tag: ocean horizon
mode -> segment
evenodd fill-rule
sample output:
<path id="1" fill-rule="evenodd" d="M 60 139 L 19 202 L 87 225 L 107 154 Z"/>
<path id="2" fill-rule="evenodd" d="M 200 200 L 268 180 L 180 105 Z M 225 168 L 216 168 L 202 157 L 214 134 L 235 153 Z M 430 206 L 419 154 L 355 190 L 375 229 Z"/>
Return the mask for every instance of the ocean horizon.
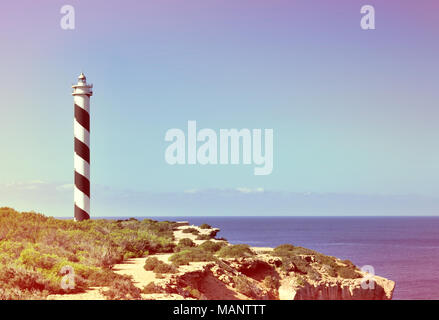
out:
<path id="1" fill-rule="evenodd" d="M 374 267 L 375 274 L 393 280 L 396 284 L 393 299 L 439 299 L 439 275 L 436 270 L 439 260 L 439 217 L 415 217 L 411 216 L 391 217 L 374 216 L 348 217 L 343 216 L 321 217 L 310 217 L 296 216 L 292 217 L 276 216 L 247 217 L 207 216 L 163 216 L 157 217 L 134 217 L 140 220 L 147 218 L 163 221 L 187 221 L 191 224 L 198 225 L 206 223 L 221 230 L 217 237 L 223 237 L 233 244 L 245 243 L 252 246 L 267 247 L 273 247 L 287 243 L 312 249 L 342 259 L 348 259 L 358 266 L 370 265 Z M 109 219 L 126 219 L 130 217 L 94 217 Z"/>

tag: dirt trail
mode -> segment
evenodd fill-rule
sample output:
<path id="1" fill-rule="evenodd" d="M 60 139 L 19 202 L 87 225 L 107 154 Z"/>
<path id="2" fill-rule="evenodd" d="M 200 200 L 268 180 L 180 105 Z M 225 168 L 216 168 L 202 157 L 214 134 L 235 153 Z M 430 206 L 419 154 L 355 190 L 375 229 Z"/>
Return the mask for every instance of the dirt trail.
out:
<path id="1" fill-rule="evenodd" d="M 142 289 L 151 282 L 161 281 L 163 279 L 158 279 L 153 271 L 148 271 L 144 269 L 145 262 L 146 258 L 133 258 L 128 260 L 121 264 L 117 264 L 113 267 L 113 271 L 118 274 L 130 276 L 132 277 L 133 284 L 139 288 Z M 157 254 L 153 256 L 163 261 L 168 263 L 168 259 L 172 254 Z"/>
<path id="2" fill-rule="evenodd" d="M 91 287 L 90 289 L 85 291 L 84 293 L 68 294 L 57 294 L 49 295 L 46 300 L 106 300 L 105 296 L 101 294 L 100 290 L 105 290 L 108 288 L 102 287 Z"/>

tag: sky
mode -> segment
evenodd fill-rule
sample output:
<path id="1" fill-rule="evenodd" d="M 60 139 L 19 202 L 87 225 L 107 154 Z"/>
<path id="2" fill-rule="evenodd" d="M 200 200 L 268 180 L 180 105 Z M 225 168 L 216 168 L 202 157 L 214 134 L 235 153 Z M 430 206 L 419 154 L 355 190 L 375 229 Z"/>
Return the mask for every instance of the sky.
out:
<path id="1" fill-rule="evenodd" d="M 67 217 L 73 215 L 73 102 L 70 88 L 82 70 L 95 88 L 91 104 L 91 216 L 288 215 L 439 215 L 439 112 L 438 107 L 439 3 L 425 0 L 374 1 L 370 0 L 307 1 L 303 0 L 234 0 L 68 1 L 29 1 L 17 0 L 0 3 L 0 93 L 2 97 L 0 107 L 0 205 Z M 167 129 L 178 128 L 187 131 L 187 120 L 196 120 L 198 128 L 224 129 L 235 128 L 271 128 L 274 132 L 273 174 L 255 177 L 252 165 L 168 165 L 163 157 L 169 143 L 164 140 Z M 361 7 L 366 4 L 375 6 L 376 30 L 360 29 Z M 60 8 L 66 4 L 75 7 L 75 30 L 62 30 Z"/>

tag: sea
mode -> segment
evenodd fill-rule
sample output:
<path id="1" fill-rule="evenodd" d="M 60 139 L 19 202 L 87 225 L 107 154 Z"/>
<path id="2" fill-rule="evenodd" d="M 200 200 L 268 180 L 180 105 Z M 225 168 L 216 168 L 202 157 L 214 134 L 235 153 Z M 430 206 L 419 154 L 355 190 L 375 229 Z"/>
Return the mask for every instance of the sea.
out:
<path id="1" fill-rule="evenodd" d="M 232 244 L 246 243 L 252 246 L 267 247 L 273 247 L 287 243 L 312 249 L 328 255 L 350 260 L 359 267 L 367 265 L 373 267 L 375 274 L 392 280 L 396 282 L 393 299 L 439 299 L 439 217 L 200 217 L 149 217 L 158 220 L 187 221 L 191 224 L 198 225 L 205 223 L 221 229 L 217 236 L 226 238 Z"/>

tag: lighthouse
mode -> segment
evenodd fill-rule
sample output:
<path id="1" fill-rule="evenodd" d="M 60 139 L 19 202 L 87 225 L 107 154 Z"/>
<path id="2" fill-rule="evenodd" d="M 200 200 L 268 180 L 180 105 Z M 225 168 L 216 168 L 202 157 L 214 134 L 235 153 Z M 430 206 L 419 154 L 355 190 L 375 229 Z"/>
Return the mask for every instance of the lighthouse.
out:
<path id="1" fill-rule="evenodd" d="M 90 98 L 93 94 L 92 90 L 93 84 L 87 84 L 85 75 L 81 73 L 78 78 L 78 83 L 72 86 L 73 90 L 72 94 L 74 99 L 74 217 L 76 221 L 86 220 L 90 218 Z"/>

